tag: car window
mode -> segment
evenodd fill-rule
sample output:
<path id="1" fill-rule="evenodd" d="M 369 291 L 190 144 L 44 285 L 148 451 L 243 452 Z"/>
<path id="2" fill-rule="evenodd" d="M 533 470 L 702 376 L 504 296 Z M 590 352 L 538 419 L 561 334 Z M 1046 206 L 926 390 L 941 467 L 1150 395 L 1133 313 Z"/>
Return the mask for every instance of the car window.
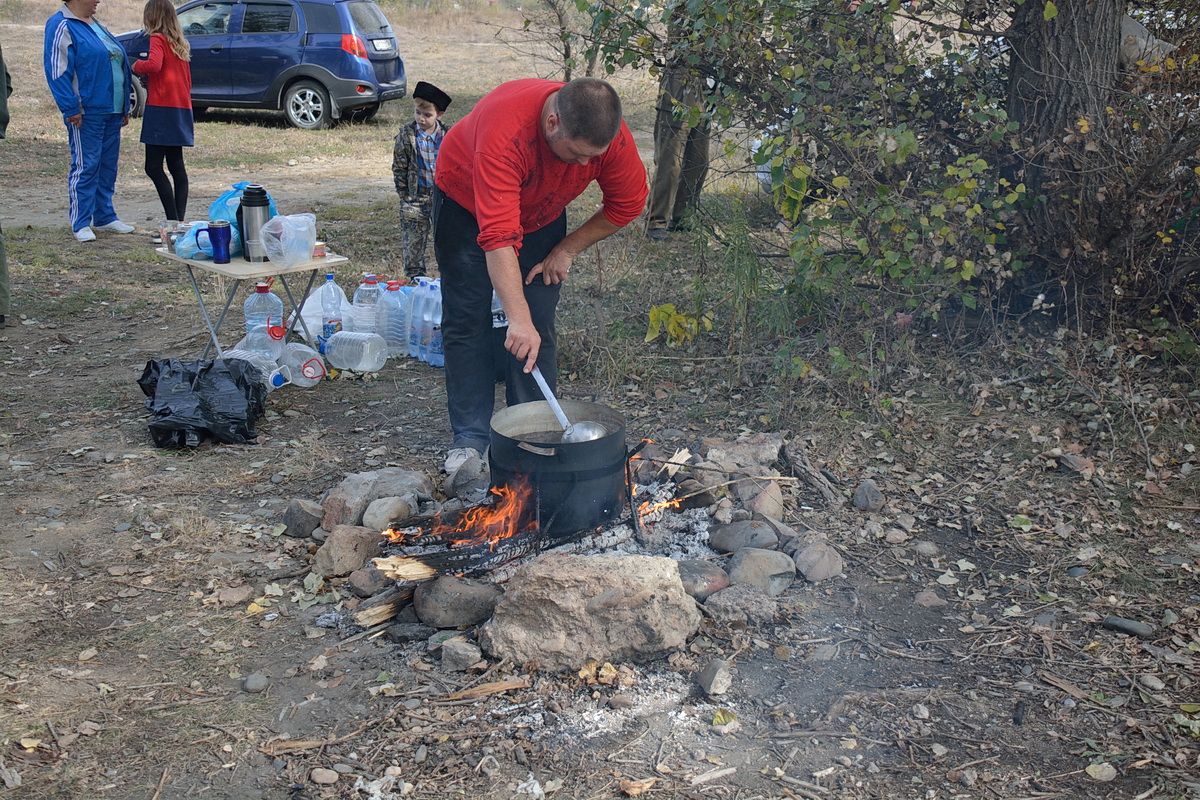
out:
<path id="1" fill-rule="evenodd" d="M 242 34 L 291 32 L 296 30 L 294 8 L 290 4 L 258 3 L 246 3 L 242 28 Z"/>
<path id="2" fill-rule="evenodd" d="M 207 3 L 189 9 L 179 14 L 179 23 L 184 34 L 188 36 L 225 34 L 229 28 L 228 22 L 232 9 L 232 3 Z"/>
<path id="3" fill-rule="evenodd" d="M 374 2 L 360 0 L 346 4 L 350 13 L 355 28 L 360 32 L 367 34 L 373 34 L 389 30 L 389 25 L 386 18 Z"/>
<path id="4" fill-rule="evenodd" d="M 336 7 L 332 5 L 313 3 L 300 3 L 304 15 L 307 32 L 311 34 L 329 33 L 336 34 L 341 33 L 341 26 Z"/>

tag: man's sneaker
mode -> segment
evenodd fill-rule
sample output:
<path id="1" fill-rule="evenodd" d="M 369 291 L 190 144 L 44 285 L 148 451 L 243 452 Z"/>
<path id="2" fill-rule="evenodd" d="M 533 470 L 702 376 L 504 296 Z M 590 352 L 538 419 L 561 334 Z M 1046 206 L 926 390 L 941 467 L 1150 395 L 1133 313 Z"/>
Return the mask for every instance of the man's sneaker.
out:
<path id="1" fill-rule="evenodd" d="M 666 227 L 656 227 L 648 229 L 647 236 L 651 241 L 664 241 L 669 237 L 669 233 Z"/>
<path id="2" fill-rule="evenodd" d="M 116 219 L 106 224 L 97 226 L 99 230 L 109 231 L 122 234 L 126 234 L 134 232 L 134 226 L 128 224 L 118 219 Z"/>
<path id="3" fill-rule="evenodd" d="M 483 459 L 482 453 L 475 448 L 467 447 L 461 448 L 453 448 L 448 451 L 444 466 L 444 471 L 448 474 L 452 474 L 465 462 L 472 457 Z"/>
<path id="4" fill-rule="evenodd" d="M 91 227 L 85 227 L 75 231 L 74 232 L 74 237 L 80 242 L 90 242 L 96 240 L 96 236 Z"/>

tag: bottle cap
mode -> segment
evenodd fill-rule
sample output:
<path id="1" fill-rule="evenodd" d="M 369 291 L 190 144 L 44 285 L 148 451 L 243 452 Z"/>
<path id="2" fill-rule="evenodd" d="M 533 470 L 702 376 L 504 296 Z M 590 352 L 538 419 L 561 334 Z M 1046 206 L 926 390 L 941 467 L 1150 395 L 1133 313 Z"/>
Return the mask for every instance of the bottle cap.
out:
<path id="1" fill-rule="evenodd" d="M 287 332 L 287 328 L 281 324 L 277 325 L 271 325 L 269 318 L 266 330 L 269 337 L 274 340 L 281 340 L 285 338 Z"/>
<path id="2" fill-rule="evenodd" d="M 378 281 L 375 275 L 369 275 L 364 279 L 364 283 L 368 285 L 377 285 Z"/>
<path id="3" fill-rule="evenodd" d="M 267 293 L 271 290 L 267 283 L 257 283 L 255 287 L 256 293 Z"/>
<path id="4" fill-rule="evenodd" d="M 327 282 L 331 282 L 335 280 L 335 273 L 331 272 L 325 274 L 325 279 Z"/>

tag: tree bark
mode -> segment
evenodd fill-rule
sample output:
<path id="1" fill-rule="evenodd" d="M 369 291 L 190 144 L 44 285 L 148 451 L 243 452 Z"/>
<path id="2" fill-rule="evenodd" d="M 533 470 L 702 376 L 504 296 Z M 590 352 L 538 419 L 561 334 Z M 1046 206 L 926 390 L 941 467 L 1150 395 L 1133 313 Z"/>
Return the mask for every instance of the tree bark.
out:
<path id="1" fill-rule="evenodd" d="M 1028 217 L 1035 253 L 1044 260 L 1072 266 L 1096 242 L 1098 214 L 1094 204 L 1103 176 L 1103 144 L 1109 102 L 1118 78 L 1119 31 L 1126 0 L 1057 0 L 1057 15 L 1047 14 L 1047 0 L 1025 0 L 1014 12 L 1007 108 L 1010 120 L 1019 123 L 1021 165 L 1017 176 L 1025 183 L 1030 199 L 1045 196 L 1044 202 L 1037 202 Z"/>

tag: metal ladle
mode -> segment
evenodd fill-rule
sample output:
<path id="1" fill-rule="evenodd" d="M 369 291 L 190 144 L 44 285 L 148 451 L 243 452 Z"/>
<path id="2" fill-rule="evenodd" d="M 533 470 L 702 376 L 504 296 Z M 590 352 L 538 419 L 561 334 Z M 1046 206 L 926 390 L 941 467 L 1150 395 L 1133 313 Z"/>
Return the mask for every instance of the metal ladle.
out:
<path id="1" fill-rule="evenodd" d="M 585 442 L 600 439 L 608 434 L 608 428 L 600 423 L 592 421 L 582 421 L 571 423 L 547 383 L 539 368 L 535 366 L 531 373 L 563 430 L 562 441 L 569 443 Z"/>

